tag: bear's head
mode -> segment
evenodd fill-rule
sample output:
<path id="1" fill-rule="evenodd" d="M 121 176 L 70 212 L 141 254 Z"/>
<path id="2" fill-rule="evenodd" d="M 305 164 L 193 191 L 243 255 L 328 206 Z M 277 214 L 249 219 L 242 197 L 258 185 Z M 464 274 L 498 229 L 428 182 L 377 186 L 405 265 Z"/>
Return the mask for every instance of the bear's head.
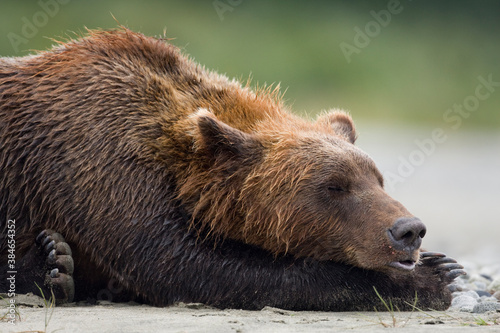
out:
<path id="1" fill-rule="evenodd" d="M 352 120 L 345 112 L 337 111 L 322 115 L 313 123 L 294 117 L 271 117 L 256 123 L 251 131 L 242 131 L 221 121 L 209 111 L 202 109 L 189 120 L 195 123 L 194 140 L 196 160 L 186 173 L 180 187 L 180 196 L 188 206 L 198 228 L 211 235 L 238 240 L 266 249 L 275 254 L 290 253 L 297 257 L 310 257 L 320 260 L 332 260 L 374 270 L 412 270 L 419 259 L 419 249 L 426 230 L 424 224 L 384 191 L 382 176 L 370 157 L 354 145 L 356 134 Z"/>

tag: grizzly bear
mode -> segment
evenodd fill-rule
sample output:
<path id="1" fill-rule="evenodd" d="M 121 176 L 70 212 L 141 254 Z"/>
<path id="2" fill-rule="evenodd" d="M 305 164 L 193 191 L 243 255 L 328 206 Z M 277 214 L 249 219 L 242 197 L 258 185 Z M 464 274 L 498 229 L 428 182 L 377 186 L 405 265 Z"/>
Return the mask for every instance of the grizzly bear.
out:
<path id="1" fill-rule="evenodd" d="M 48 51 L 22 58 L 0 58 L 0 204 L 2 292 L 18 293 L 52 289 L 58 301 L 107 299 L 116 300 L 134 299 L 160 307 L 177 302 L 200 302 L 222 308 L 260 309 L 266 305 L 295 310 L 329 310 L 336 311 L 384 309 L 376 293 L 402 310 L 411 308 L 416 296 L 418 308 L 446 309 L 452 298 L 448 286 L 464 270 L 456 261 L 438 253 L 419 251 L 426 227 L 383 190 L 383 178 L 370 157 L 355 146 L 356 133 L 350 116 L 342 111 L 327 112 L 313 122 L 297 117 L 282 103 L 278 89 L 255 89 L 202 68 L 162 38 L 151 38 L 122 28 L 111 31 L 90 31 L 87 37 L 62 43 Z"/>

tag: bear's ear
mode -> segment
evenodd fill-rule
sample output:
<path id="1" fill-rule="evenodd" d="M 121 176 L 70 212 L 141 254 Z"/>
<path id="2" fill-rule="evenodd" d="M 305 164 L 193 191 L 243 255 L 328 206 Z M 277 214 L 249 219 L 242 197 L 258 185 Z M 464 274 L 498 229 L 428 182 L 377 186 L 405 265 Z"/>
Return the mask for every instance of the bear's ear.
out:
<path id="1" fill-rule="evenodd" d="M 196 140 L 196 145 L 198 149 L 202 149 L 207 152 L 213 157 L 235 158 L 240 157 L 248 157 L 257 153 L 256 148 L 262 147 L 259 141 L 254 135 L 243 132 L 226 124 L 215 118 L 213 114 L 204 109 L 200 109 L 194 116 L 196 120 L 199 131 Z"/>
<path id="2" fill-rule="evenodd" d="M 338 135 L 344 138 L 349 142 L 353 144 L 355 143 L 357 136 L 354 125 L 352 119 L 346 112 L 339 110 L 334 110 L 330 112 L 322 115 L 317 119 L 317 124 L 325 124 L 331 128 Z"/>

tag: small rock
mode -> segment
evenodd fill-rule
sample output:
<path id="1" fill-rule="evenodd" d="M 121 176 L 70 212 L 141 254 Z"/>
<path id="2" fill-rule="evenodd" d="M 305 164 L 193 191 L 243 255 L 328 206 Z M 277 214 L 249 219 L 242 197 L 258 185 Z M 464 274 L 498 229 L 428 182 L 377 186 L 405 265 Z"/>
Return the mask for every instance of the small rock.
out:
<path id="1" fill-rule="evenodd" d="M 492 281 L 487 287 L 487 290 L 493 293 L 500 291 L 500 277 L 498 277 Z"/>
<path id="2" fill-rule="evenodd" d="M 500 291 L 498 291 L 494 293 L 493 296 L 494 297 L 500 301 Z"/>
<path id="3" fill-rule="evenodd" d="M 477 274 L 473 274 L 470 276 L 469 283 L 480 284 L 480 285 L 484 284 L 487 285 L 491 283 L 491 280 L 486 278 L 485 277 L 481 275 L 476 273 Z"/>
<path id="4" fill-rule="evenodd" d="M 480 276 L 491 282 L 492 280 L 493 282 L 493 279 L 490 275 L 486 274 L 480 274 Z"/>
<path id="5" fill-rule="evenodd" d="M 458 296 L 452 299 L 451 308 L 458 310 L 462 312 L 472 312 L 477 303 L 478 305 L 477 298 L 464 294 Z"/>
<path id="6" fill-rule="evenodd" d="M 481 296 L 479 300 L 478 301 L 479 303 L 484 302 L 497 302 L 497 299 L 490 295 L 491 296 Z"/>
<path id="7" fill-rule="evenodd" d="M 481 302 L 483 303 L 479 303 L 474 306 L 472 312 L 475 313 L 483 313 L 489 311 L 495 311 L 500 310 L 500 303 L 496 302 Z"/>
<path id="8" fill-rule="evenodd" d="M 455 292 L 459 292 L 463 291 L 463 287 L 461 285 L 455 284 L 450 284 L 452 285 L 448 285 L 448 290 L 449 288 L 450 292 L 454 293 Z"/>
<path id="9" fill-rule="evenodd" d="M 475 292 L 481 297 L 491 297 L 491 294 L 488 292 L 483 290 L 479 290 Z"/>
<path id="10" fill-rule="evenodd" d="M 430 320 L 423 323 L 426 324 L 431 325 L 440 324 L 444 324 L 444 322 L 440 320 L 434 319 L 436 320 Z"/>
<path id="11" fill-rule="evenodd" d="M 473 289 L 478 291 L 482 291 L 486 290 L 488 284 L 484 282 L 480 281 L 474 281 L 473 284 Z"/>
<path id="12" fill-rule="evenodd" d="M 474 299 L 478 300 L 480 297 L 476 291 L 474 290 L 469 290 L 464 292 L 463 291 L 463 295 L 474 298 Z"/>

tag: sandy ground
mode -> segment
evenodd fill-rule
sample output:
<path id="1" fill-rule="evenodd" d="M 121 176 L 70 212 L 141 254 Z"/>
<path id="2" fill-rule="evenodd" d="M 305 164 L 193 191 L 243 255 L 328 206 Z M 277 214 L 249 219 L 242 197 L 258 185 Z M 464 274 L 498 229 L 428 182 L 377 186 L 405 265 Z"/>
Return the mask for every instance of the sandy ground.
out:
<path id="1" fill-rule="evenodd" d="M 143 305 L 115 304 L 81 307 L 60 307 L 50 310 L 39 308 L 19 307 L 21 320 L 13 324 L 0 322 L 0 331 L 12 333 L 31 331 L 62 332 L 181 332 L 212 332 L 216 333 L 233 332 L 342 332 L 346 331 L 381 332 L 393 327 L 406 332 L 454 332 L 458 329 L 466 331 L 476 331 L 480 325 L 482 332 L 500 332 L 500 313 L 489 313 L 478 315 L 457 312 L 415 313 L 394 313 L 394 318 L 388 313 L 364 312 L 360 313 L 314 312 L 295 312 L 272 308 L 265 308 L 260 311 L 228 310 L 217 310 L 198 304 L 182 304 L 165 308 L 155 308 Z M 52 317 L 45 328 L 45 317 L 51 313 Z"/>
<path id="2" fill-rule="evenodd" d="M 428 249 L 443 252 L 462 261 L 467 261 L 487 265 L 500 263 L 500 133 L 465 132 L 459 131 L 447 132 L 448 138 L 445 142 L 437 144 L 432 153 L 426 155 L 421 164 L 415 166 L 415 171 L 387 191 L 405 205 L 411 212 L 422 219 L 429 229 L 423 245 Z M 384 331 L 394 323 L 389 313 L 353 313 L 293 312 L 270 308 L 260 311 L 218 310 L 199 305 L 181 305 L 165 308 L 155 308 L 143 305 L 103 303 L 97 306 L 61 307 L 55 308 L 46 330 L 44 317 L 51 312 L 42 308 L 18 307 L 21 318 L 15 325 L 0 321 L 0 332 L 46 331 L 51 332 L 309 332 L 356 331 L 373 332 Z M 418 147 L 414 141 L 428 139 L 433 128 L 407 129 L 379 126 L 358 126 L 359 134 L 358 145 L 372 156 L 383 173 L 390 172 L 397 173 L 401 160 L 409 157 Z M 467 331 L 478 330 L 474 326 L 484 321 L 485 325 L 480 328 L 486 332 L 500 332 L 500 313 L 475 314 L 453 312 L 429 313 L 396 313 L 395 320 L 396 329 L 408 332 L 454 332 L 458 329 Z"/>

